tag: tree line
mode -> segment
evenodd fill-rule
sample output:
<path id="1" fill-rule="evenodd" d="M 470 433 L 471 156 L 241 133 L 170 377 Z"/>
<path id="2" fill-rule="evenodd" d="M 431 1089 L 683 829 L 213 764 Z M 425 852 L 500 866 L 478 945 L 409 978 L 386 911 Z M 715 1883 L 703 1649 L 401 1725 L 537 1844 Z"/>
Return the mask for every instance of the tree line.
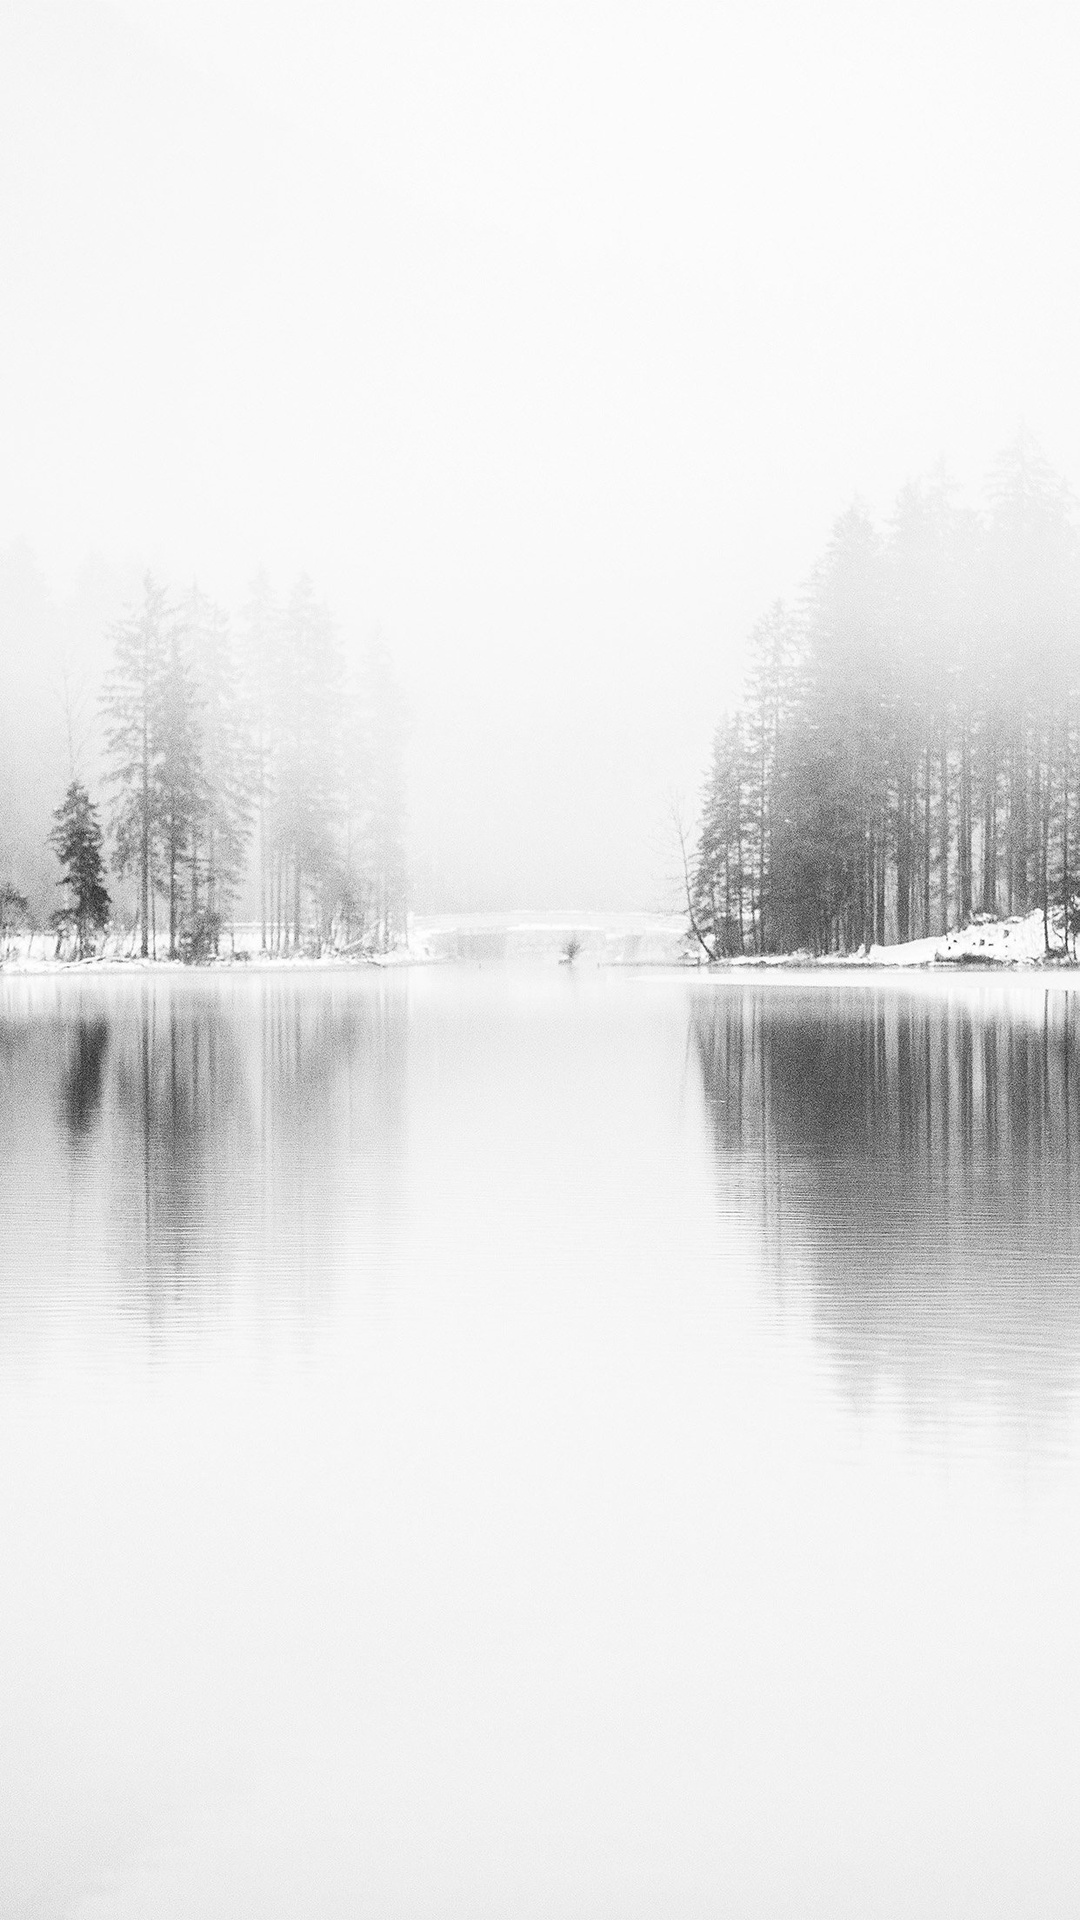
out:
<path id="1" fill-rule="evenodd" d="M 695 846 L 686 848 L 685 879 L 692 938 L 711 960 L 740 953 L 844 951 L 942 933 L 975 917 L 1042 912 L 1046 951 L 1075 951 L 1080 903 L 1080 542 L 1070 490 L 1025 432 L 994 463 L 981 508 L 962 505 L 944 472 L 905 487 L 883 529 L 858 505 L 842 514 L 798 604 L 776 603 L 753 630 L 744 697 L 716 728 Z"/>
<path id="2" fill-rule="evenodd" d="M 214 955 L 246 889 L 249 902 L 257 896 L 260 946 L 267 953 L 389 948 L 406 930 L 404 709 L 385 651 L 373 646 L 359 667 L 349 661 L 334 620 L 305 576 L 280 600 L 261 574 L 238 623 L 196 588 L 179 600 L 147 575 L 140 596 L 111 631 L 111 659 L 100 698 L 103 740 L 101 801 L 94 801 L 72 764 L 69 786 L 54 816 L 50 842 L 60 864 L 64 903 L 51 918 L 59 943 L 70 939 L 81 957 L 118 916 L 138 953 L 196 960 Z M 0 889 L 0 918 L 6 934 L 27 909 L 26 900 L 10 887 Z M 115 889 L 127 894 L 127 911 L 119 913 L 107 885 L 110 858 Z"/>

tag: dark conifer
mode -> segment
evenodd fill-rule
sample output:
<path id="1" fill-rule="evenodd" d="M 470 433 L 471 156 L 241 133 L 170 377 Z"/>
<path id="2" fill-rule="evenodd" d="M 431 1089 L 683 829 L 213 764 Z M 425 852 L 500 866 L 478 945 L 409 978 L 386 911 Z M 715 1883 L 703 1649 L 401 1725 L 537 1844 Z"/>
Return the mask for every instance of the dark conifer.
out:
<path id="1" fill-rule="evenodd" d="M 856 507 L 840 518 L 795 622 L 786 630 L 775 613 L 756 629 L 744 711 L 719 729 L 707 784 L 693 891 L 696 921 L 708 924 L 718 952 L 802 947 L 819 951 L 939 934 L 973 916 L 1042 911 L 1047 951 L 1073 944 L 1080 919 L 1080 552 L 1070 496 L 1027 435 L 1021 435 L 996 463 L 983 516 L 957 507 L 946 475 L 904 488 L 884 537 Z"/>
<path id="2" fill-rule="evenodd" d="M 53 817 L 55 823 L 49 838 L 62 870 L 60 885 L 67 890 L 67 903 L 52 917 L 58 930 L 73 928 L 76 935 L 78 958 L 84 958 L 92 942 L 92 936 L 107 925 L 111 903 L 105 883 L 102 830 L 96 809 L 82 783 L 73 779 Z"/>

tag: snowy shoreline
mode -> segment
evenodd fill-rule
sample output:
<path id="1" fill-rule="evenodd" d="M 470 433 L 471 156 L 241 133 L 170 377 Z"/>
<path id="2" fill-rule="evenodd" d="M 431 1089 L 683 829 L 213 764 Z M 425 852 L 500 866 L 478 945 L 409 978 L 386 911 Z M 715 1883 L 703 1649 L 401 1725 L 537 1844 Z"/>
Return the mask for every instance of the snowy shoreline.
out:
<path id="1" fill-rule="evenodd" d="M 902 943 L 875 945 L 855 953 L 818 955 L 800 952 L 777 955 L 736 955 L 703 965 L 706 971 L 791 970 L 814 972 L 857 971 L 1015 973 L 1070 977 L 1080 971 L 1080 963 L 1059 947 L 1047 954 L 1045 927 L 1040 909 L 1028 915 L 997 919 L 981 916 L 964 928 Z M 1060 927 L 1051 927 L 1051 937 L 1060 936 Z"/>
<path id="2" fill-rule="evenodd" d="M 15 956 L 0 960 L 0 976 L 14 978 L 94 974 L 124 977 L 139 973 L 158 975 L 167 974 L 187 977 L 202 974 L 260 974 L 293 971 L 327 971 L 342 972 L 438 964 L 430 956 L 401 949 L 384 954 L 369 955 L 277 956 L 266 954 L 244 958 L 227 955 L 194 964 L 161 956 L 156 958 L 126 957 L 113 955 L 89 956 L 83 959 Z"/>
<path id="3" fill-rule="evenodd" d="M 706 975 L 773 972 L 832 975 L 838 972 L 1033 973 L 1069 981 L 1080 971 L 1080 963 L 1058 950 L 1047 955 L 1042 914 L 1037 910 L 1029 915 L 993 920 L 981 917 L 963 929 L 900 944 L 876 945 L 853 954 L 734 954 L 709 963 L 689 950 L 684 924 L 674 915 L 620 915 L 442 916 L 415 922 L 408 945 L 383 953 L 271 954 L 251 946 L 194 965 L 164 956 L 145 958 L 115 951 L 81 960 L 15 950 L 0 958 L 0 976 L 13 977 L 106 974 L 120 977 L 138 973 L 275 973 L 283 971 L 349 972 L 363 969 L 463 965 L 565 964 L 565 943 L 573 935 L 578 965 L 690 971 Z"/>

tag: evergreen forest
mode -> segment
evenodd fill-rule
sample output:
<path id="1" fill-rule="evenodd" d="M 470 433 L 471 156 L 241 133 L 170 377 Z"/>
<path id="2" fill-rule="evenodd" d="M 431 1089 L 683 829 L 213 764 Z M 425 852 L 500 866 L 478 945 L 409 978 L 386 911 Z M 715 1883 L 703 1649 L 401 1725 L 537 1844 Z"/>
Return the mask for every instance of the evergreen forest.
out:
<path id="1" fill-rule="evenodd" d="M 139 596 L 109 631 L 106 671 L 85 712 L 75 714 L 65 687 L 70 779 L 47 839 L 59 865 L 59 906 L 46 918 L 58 952 L 92 953 L 106 928 L 127 953 L 199 961 L 236 948 L 235 921 L 244 920 L 247 942 L 272 955 L 388 950 L 406 931 L 404 708 L 387 656 L 376 644 L 358 661 L 349 656 L 336 623 L 305 577 L 279 600 L 265 575 L 256 578 L 238 621 L 195 588 L 179 598 L 147 575 Z M 0 943 L 34 922 L 25 894 L 8 881 L 0 889 Z M 83 778 L 83 762 L 94 759 L 94 797 Z"/>
<path id="2" fill-rule="evenodd" d="M 856 504 L 842 515 L 797 604 L 776 603 L 753 630 L 743 699 L 718 725 L 704 788 L 697 845 L 685 848 L 686 901 L 695 949 L 712 960 L 743 953 L 846 952 L 943 933 L 978 916 L 1042 913 L 1046 952 L 1074 952 L 1080 905 L 1080 538 L 1069 489 L 1025 432 L 998 458 L 979 507 L 962 505 L 944 472 L 905 487 L 883 528 Z"/>

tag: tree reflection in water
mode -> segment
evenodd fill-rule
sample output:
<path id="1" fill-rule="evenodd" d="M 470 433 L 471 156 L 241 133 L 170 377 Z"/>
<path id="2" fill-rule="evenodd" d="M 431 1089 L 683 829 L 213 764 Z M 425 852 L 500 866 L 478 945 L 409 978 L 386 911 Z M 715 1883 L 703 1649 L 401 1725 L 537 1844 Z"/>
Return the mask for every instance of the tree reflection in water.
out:
<path id="1" fill-rule="evenodd" d="M 861 1400 L 884 1383 L 898 1386 L 914 1413 L 935 1419 L 982 1399 L 1016 1419 L 1064 1415 L 1080 1369 L 1080 1228 L 1075 1162 L 1080 1124 L 1080 1064 L 1073 994 L 1017 982 L 988 985 L 950 980 L 827 983 L 721 983 L 694 1001 L 691 1032 L 701 1072 L 721 1207 L 754 1225 L 780 1313 L 809 1311 L 851 1394 Z"/>
<path id="2" fill-rule="evenodd" d="M 63 1111 L 69 1132 L 77 1140 L 89 1135 L 99 1115 L 109 1036 L 108 1022 L 101 1017 L 78 1019 L 70 1039 L 67 1068 L 63 1084 Z"/>
<path id="3" fill-rule="evenodd" d="M 119 1238 L 129 1272 L 140 1269 L 149 1299 L 166 1311 L 186 1283 L 244 1276 L 257 1289 L 304 1312 L 312 1311 L 354 1261 L 372 1214 L 388 1204 L 387 1180 L 395 1177 L 401 1140 L 406 1011 L 402 999 L 364 980 L 306 981 L 301 977 L 242 984 L 230 994 L 147 993 L 117 1036 L 117 1116 L 128 1178 L 117 1185 L 123 1216 Z"/>
<path id="4" fill-rule="evenodd" d="M 39 1320 L 47 1297 L 113 1306 L 163 1332 L 224 1311 L 244 1292 L 259 1312 L 316 1319 L 344 1274 L 355 1272 L 375 1239 L 385 1242 L 401 1160 L 407 1011 L 405 994 L 379 976 L 150 976 L 64 984 L 65 995 L 41 980 L 8 997 L 0 1024 L 0 1201 L 8 1224 L 0 1254 L 0 1314 Z"/>

